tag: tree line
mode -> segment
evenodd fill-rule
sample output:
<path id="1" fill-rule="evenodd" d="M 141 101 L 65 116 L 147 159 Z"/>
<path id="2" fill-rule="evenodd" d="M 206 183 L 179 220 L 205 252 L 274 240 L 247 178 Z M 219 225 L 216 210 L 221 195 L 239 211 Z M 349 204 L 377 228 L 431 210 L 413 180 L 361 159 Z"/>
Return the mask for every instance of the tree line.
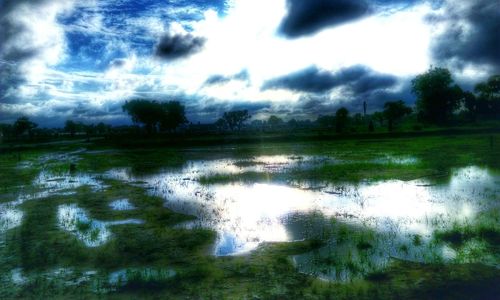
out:
<path id="1" fill-rule="evenodd" d="M 413 118 L 416 124 L 447 125 L 454 121 L 471 122 L 479 120 L 500 120 L 500 75 L 495 75 L 476 85 L 472 91 L 464 91 L 453 79 L 451 72 L 445 68 L 431 67 L 428 71 L 415 77 L 412 81 L 412 91 L 416 98 L 416 102 L 413 108 L 400 99 L 386 102 L 383 106 L 383 110 L 367 114 L 367 102 L 363 103 L 363 114 L 357 113 L 352 115 L 347 108 L 341 107 L 334 114 L 320 116 L 314 121 L 292 119 L 286 122 L 278 116 L 272 114 L 267 120 L 256 120 L 246 122 L 252 118 L 247 110 L 237 110 L 225 112 L 219 119 L 212 124 L 202 125 L 189 124 L 184 105 L 177 101 L 162 102 L 151 100 L 139 99 L 128 101 L 122 106 L 122 110 L 130 116 L 135 125 L 131 128 L 127 126 L 122 126 L 118 128 L 102 123 L 88 125 L 78 122 L 67 120 L 62 131 L 56 129 L 55 134 L 82 135 L 90 136 L 97 135 L 102 135 L 120 130 L 127 131 L 133 130 L 137 131 L 138 127 L 142 127 L 145 133 L 150 135 L 161 132 L 173 132 L 182 126 L 186 129 L 199 127 L 209 131 L 239 131 L 243 129 L 270 130 L 305 128 L 329 128 L 341 133 L 363 126 L 372 133 L 376 127 L 386 127 L 388 131 L 394 130 L 404 118 Z M 36 124 L 24 116 L 19 118 L 12 124 L 0 124 L 0 135 L 10 137 L 45 135 L 53 134 L 55 130 L 41 129 Z M 422 125 L 415 125 L 416 129 Z"/>

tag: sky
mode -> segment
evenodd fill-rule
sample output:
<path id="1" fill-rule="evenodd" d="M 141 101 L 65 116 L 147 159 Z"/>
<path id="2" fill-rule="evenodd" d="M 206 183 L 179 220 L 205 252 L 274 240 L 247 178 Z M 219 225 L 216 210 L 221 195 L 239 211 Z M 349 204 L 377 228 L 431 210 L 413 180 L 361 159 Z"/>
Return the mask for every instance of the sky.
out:
<path id="1" fill-rule="evenodd" d="M 68 119 L 88 123 L 129 124 L 130 120 L 122 111 L 123 102 L 133 99 L 148 99 L 162 101 L 179 101 L 185 105 L 188 119 L 193 122 L 213 122 L 226 111 L 247 109 L 254 119 L 263 119 L 273 114 L 289 119 L 314 119 L 321 115 L 333 114 L 342 105 L 353 112 L 360 112 L 365 100 L 369 111 L 377 111 L 387 101 L 401 100 L 413 105 L 415 98 L 411 91 L 411 79 L 433 66 L 450 68 L 457 82 L 465 89 L 472 89 L 475 84 L 500 71 L 500 1 L 496 0 L 262 0 L 85 0 L 0 0 L 0 123 L 9 123 L 21 116 L 26 116 L 45 127 L 61 126 Z"/>

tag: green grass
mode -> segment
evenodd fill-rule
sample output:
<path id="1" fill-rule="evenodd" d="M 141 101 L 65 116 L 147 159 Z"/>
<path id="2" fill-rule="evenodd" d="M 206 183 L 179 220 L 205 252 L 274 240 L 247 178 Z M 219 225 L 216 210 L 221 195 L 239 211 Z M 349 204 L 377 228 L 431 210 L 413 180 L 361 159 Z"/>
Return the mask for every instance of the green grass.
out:
<path id="1" fill-rule="evenodd" d="M 387 180 L 391 179 L 410 180 L 423 178 L 435 181 L 446 180 L 451 174 L 454 169 L 473 165 L 487 166 L 495 170 L 500 170 L 500 144 L 490 148 L 489 136 L 478 135 L 476 136 L 448 136 L 407 139 L 381 140 L 346 141 L 285 145 L 266 145 L 262 147 L 244 148 L 237 153 L 236 158 L 248 159 L 254 156 L 279 154 L 284 155 L 319 155 L 339 159 L 339 163 L 329 163 L 309 169 L 293 169 L 289 171 L 276 173 L 249 171 L 238 174 L 214 174 L 199 178 L 200 183 L 209 184 L 236 182 L 267 182 L 271 181 L 284 182 L 292 180 L 324 181 L 329 182 L 350 182 Z M 398 158 L 414 158 L 416 163 L 374 162 L 378 159 L 386 159 L 387 156 Z M 244 161 L 237 166 L 247 166 L 252 163 Z M 500 140 L 500 135 L 496 135 L 496 139 Z"/>

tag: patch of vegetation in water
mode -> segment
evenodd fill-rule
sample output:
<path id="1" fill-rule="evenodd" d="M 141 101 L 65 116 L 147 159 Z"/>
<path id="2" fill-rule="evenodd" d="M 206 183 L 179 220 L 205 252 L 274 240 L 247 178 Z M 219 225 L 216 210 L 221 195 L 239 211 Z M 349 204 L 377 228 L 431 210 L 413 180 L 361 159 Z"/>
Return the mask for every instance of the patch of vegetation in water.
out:
<path id="1" fill-rule="evenodd" d="M 440 230 L 434 231 L 434 239 L 444 241 L 456 247 L 459 247 L 469 240 L 477 239 L 478 240 L 483 240 L 493 247 L 496 247 L 500 246 L 500 209 L 496 208 L 493 208 L 489 210 L 481 212 L 472 220 L 468 219 L 461 222 L 454 222 L 451 227 Z"/>

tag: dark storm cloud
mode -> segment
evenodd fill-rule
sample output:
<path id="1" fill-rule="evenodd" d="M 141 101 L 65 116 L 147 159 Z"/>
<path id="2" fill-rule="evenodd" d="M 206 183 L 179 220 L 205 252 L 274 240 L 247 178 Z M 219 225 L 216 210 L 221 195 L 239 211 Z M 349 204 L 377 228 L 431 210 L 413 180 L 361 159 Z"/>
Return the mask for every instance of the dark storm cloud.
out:
<path id="1" fill-rule="evenodd" d="M 288 90 L 318 93 L 327 91 L 338 85 L 337 78 L 330 72 L 318 69 L 316 66 L 312 66 L 305 69 L 277 78 L 265 82 L 262 87 L 262 90 L 275 89 L 290 89 Z"/>
<path id="2" fill-rule="evenodd" d="M 24 78 L 15 65 L 11 65 L 10 63 L 2 62 L 0 60 L 0 103 L 12 103 L 16 102 L 17 97 L 15 95 L 15 89 L 25 81 Z"/>
<path id="3" fill-rule="evenodd" d="M 500 1 L 496 0 L 477 0 L 475 1 L 448 1 L 445 5 L 443 14 L 437 14 L 429 16 L 429 20 L 432 24 L 445 25 L 443 33 L 435 39 L 432 48 L 432 52 L 434 59 L 438 62 L 450 63 L 454 67 L 462 68 L 470 64 L 476 64 L 488 66 L 493 72 L 500 73 Z"/>
<path id="4" fill-rule="evenodd" d="M 318 69 L 315 65 L 303 70 L 281 77 L 269 80 L 263 84 L 262 89 L 286 89 L 294 91 L 316 93 L 323 93 L 337 87 L 347 87 L 352 93 L 359 94 L 365 93 L 373 90 L 391 87 L 397 82 L 396 77 L 389 75 L 376 73 L 366 67 L 360 65 L 342 69 L 334 73 L 327 71 Z"/>
<path id="5" fill-rule="evenodd" d="M 196 37 L 191 34 L 173 34 L 168 33 L 161 37 L 159 42 L 156 46 L 155 54 L 159 57 L 165 59 L 174 60 L 182 58 L 187 57 L 200 51 L 203 47 L 207 39 L 200 37 Z"/>
<path id="6" fill-rule="evenodd" d="M 208 77 L 204 84 L 205 85 L 218 85 L 227 83 L 234 80 L 241 81 L 249 81 L 249 74 L 247 70 L 242 70 L 242 71 L 236 74 L 230 76 L 226 76 L 218 74 Z"/>
<path id="7" fill-rule="evenodd" d="M 361 18 L 369 12 L 369 6 L 367 2 L 363 0 L 358 1 L 346 0 L 287 0 L 287 5 L 288 11 L 280 26 L 279 31 L 288 37 L 296 37 L 313 33 L 325 27 L 337 25 L 341 24 Z"/>
<path id="8" fill-rule="evenodd" d="M 279 27 L 278 32 L 289 38 L 295 38 L 312 34 L 326 28 L 345 24 L 357 20 L 375 13 L 390 14 L 407 8 L 416 4 L 426 2 L 431 3 L 434 8 L 440 7 L 442 0 L 361 0 L 357 1 L 351 0 L 287 0 L 287 12 Z"/>
<path id="9" fill-rule="evenodd" d="M 372 74 L 371 75 L 363 76 L 352 85 L 352 89 L 354 92 L 359 94 L 371 91 L 390 87 L 396 84 L 397 81 L 395 77 L 391 75 L 381 74 L 376 75 Z"/>

